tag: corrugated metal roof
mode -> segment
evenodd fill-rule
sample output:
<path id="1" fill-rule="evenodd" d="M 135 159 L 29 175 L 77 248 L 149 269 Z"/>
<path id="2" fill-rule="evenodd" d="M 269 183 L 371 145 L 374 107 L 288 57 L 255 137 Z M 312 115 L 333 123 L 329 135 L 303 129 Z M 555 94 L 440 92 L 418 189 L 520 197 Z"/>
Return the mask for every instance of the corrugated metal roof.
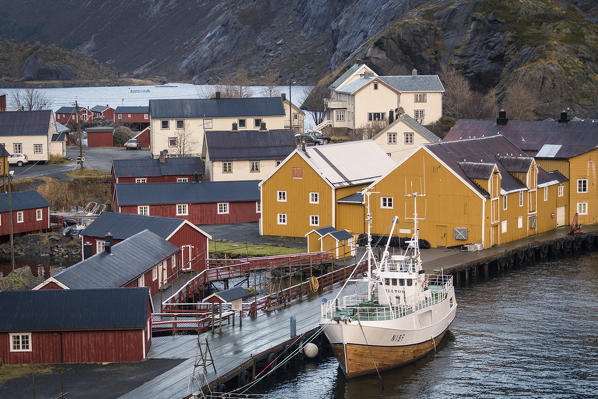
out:
<path id="1" fill-rule="evenodd" d="M 338 187 L 368 183 L 385 174 L 397 165 L 395 162 L 383 152 L 377 144 L 371 140 L 362 140 L 335 144 L 307 147 L 305 151 L 309 161 L 319 174 L 331 184 Z"/>
<path id="2" fill-rule="evenodd" d="M 355 72 L 359 69 L 361 65 L 359 64 L 354 64 L 332 83 L 331 88 L 335 88 L 339 86 Z"/>
<path id="3" fill-rule="evenodd" d="M 250 201 L 260 201 L 260 196 L 258 186 L 259 180 L 251 181 L 237 181 L 186 183 L 148 183 L 138 184 L 132 183 L 115 185 L 116 193 L 119 205 L 141 205 L 164 204 L 191 203 L 204 203 Z"/>
<path id="4" fill-rule="evenodd" d="M 227 303 L 229 303 L 235 300 L 246 298 L 251 296 L 251 292 L 246 289 L 242 287 L 233 287 L 233 288 L 217 292 L 205 298 L 202 302 L 206 302 L 210 297 L 217 296 Z"/>
<path id="5" fill-rule="evenodd" d="M 350 195 L 337 200 L 337 203 L 344 203 L 359 204 L 363 204 L 363 194 L 361 193 L 356 193 L 351 195 Z"/>
<path id="6" fill-rule="evenodd" d="M 405 75 L 401 76 L 379 76 L 378 78 L 399 91 L 404 92 L 444 92 L 444 88 L 438 75 Z"/>
<path id="7" fill-rule="evenodd" d="M 147 106 L 119 106 L 115 109 L 115 113 L 120 113 L 124 114 L 127 113 L 134 114 L 132 113 L 143 114 L 148 114 L 149 112 L 149 107 Z"/>
<path id="8" fill-rule="evenodd" d="M 327 227 L 323 227 L 316 229 L 312 230 L 314 231 L 321 236 L 323 236 L 330 232 L 335 230 L 335 228 L 331 226 L 325 226 Z"/>
<path id="9" fill-rule="evenodd" d="M 113 160 L 113 169 L 117 178 L 124 177 L 148 177 L 194 175 L 196 172 L 199 176 L 203 174 L 203 164 L 200 157 L 177 157 L 175 158 L 165 158 L 165 162 L 161 163 L 159 159 L 127 159 Z"/>
<path id="10" fill-rule="evenodd" d="M 12 192 L 12 207 L 13 211 L 42 208 L 50 206 L 50 203 L 35 190 L 27 190 L 29 191 Z M 0 193 L 0 212 L 9 212 L 8 193 Z"/>
<path id="11" fill-rule="evenodd" d="M 112 246 L 111 254 L 104 252 L 98 253 L 60 272 L 53 277 L 71 289 L 106 288 L 114 288 L 121 287 L 134 280 L 151 269 L 156 265 L 179 251 L 179 248 L 150 231 L 146 229 Z"/>
<path id="12" fill-rule="evenodd" d="M 145 328 L 149 303 L 149 289 L 145 287 L 101 289 L 77 290 L 43 290 L 9 291 L 0 292 L 0 302 L 4 308 L 11 311 L 4 311 L 0 321 L 0 331 L 63 331 L 87 329 L 108 329 Z"/>
<path id="13" fill-rule="evenodd" d="M 162 238 L 165 239 L 178 229 L 184 221 L 177 218 L 171 218 L 123 213 L 103 212 L 82 232 L 82 235 L 94 237 L 104 237 L 109 231 L 115 239 L 124 240 L 146 229 L 152 232 Z"/>
<path id="14" fill-rule="evenodd" d="M 463 171 L 465 175 L 471 179 L 489 179 L 491 176 L 494 169 L 495 163 L 458 162 L 458 164 Z"/>
<path id="15" fill-rule="evenodd" d="M 546 144 L 544 144 L 535 156 L 539 158 L 554 158 L 562 147 L 562 145 Z"/>
<path id="16" fill-rule="evenodd" d="M 528 156 L 497 156 L 497 160 L 503 165 L 508 172 L 513 173 L 527 173 L 531 165 L 533 158 Z"/>
<path id="17" fill-rule="evenodd" d="M 43 135 L 48 136 L 52 112 L 49 110 L 43 110 L 41 111 L 20 111 L 0 112 L 0 136 L 34 136 Z"/>
<path id="18" fill-rule="evenodd" d="M 210 99 L 166 99 L 150 100 L 151 117 L 159 119 L 162 118 L 186 118 L 239 117 L 285 116 L 285 112 L 281 97 L 255 97 L 253 98 L 232 98 Z"/>
<path id="19" fill-rule="evenodd" d="M 495 135 L 499 133 L 507 138 L 530 156 L 536 156 L 545 144 L 562 146 L 555 154 L 548 157 L 566 159 L 586 152 L 598 147 L 598 123 L 592 120 L 562 123 L 553 120 L 535 121 L 524 121 L 510 120 L 504 125 L 498 125 L 495 120 L 482 120 L 460 119 L 456 123 L 443 140 L 448 141 Z"/>
<path id="20" fill-rule="evenodd" d="M 375 77 L 371 77 L 369 78 L 359 78 L 346 85 L 341 88 L 336 90 L 337 92 L 342 93 L 353 94 L 369 83 L 376 79 Z"/>
<path id="21" fill-rule="evenodd" d="M 205 135 L 209 157 L 211 161 L 234 160 L 283 160 L 296 148 L 296 144 L 294 134 L 288 130 L 278 130 L 264 131 L 254 130 L 252 131 L 206 131 Z"/>

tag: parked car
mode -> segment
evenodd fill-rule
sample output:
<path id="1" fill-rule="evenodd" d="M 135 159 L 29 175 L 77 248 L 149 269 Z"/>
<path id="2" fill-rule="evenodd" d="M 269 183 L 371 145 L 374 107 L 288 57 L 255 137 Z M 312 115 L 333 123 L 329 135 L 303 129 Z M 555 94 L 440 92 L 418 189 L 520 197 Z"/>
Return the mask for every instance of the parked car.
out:
<path id="1" fill-rule="evenodd" d="M 21 166 L 28 163 L 28 159 L 26 155 L 21 153 L 13 153 L 15 154 L 10 154 L 8 158 L 8 162 L 11 166 L 15 164 L 20 167 Z"/>
<path id="2" fill-rule="evenodd" d="M 307 144 L 314 144 L 312 145 L 322 144 L 322 142 L 314 137 L 308 134 L 302 133 L 304 134 L 295 134 L 295 137 L 298 144 L 304 143 Z"/>
<path id="3" fill-rule="evenodd" d="M 133 149 L 138 150 L 141 148 L 141 144 L 139 143 L 137 139 L 129 139 L 124 145 L 126 150 Z"/>
<path id="4" fill-rule="evenodd" d="M 322 133 L 321 131 L 317 130 L 310 130 L 305 133 L 319 141 L 319 144 L 326 144 L 330 143 L 331 139 L 330 137 Z"/>

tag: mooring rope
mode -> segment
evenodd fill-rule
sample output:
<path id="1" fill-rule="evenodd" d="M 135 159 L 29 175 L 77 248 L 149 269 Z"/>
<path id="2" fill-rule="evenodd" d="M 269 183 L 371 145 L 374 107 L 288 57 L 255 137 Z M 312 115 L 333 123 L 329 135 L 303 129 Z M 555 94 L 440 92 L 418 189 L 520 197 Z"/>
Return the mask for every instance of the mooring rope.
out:
<path id="1" fill-rule="evenodd" d="M 381 375 L 379 371 L 372 352 L 366 336 L 361 323 L 360 324 L 360 319 L 361 318 L 357 317 L 358 325 L 359 325 L 367 347 L 368 347 L 368 351 L 369 353 L 379 379 L 382 387 L 382 391 L 384 390 L 384 386 L 383 381 Z"/>

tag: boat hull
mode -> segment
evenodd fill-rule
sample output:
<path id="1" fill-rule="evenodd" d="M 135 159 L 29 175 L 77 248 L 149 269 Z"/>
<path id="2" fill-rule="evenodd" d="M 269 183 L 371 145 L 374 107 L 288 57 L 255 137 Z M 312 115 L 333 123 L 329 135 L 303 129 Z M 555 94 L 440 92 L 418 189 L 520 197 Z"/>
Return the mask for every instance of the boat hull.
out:
<path id="1" fill-rule="evenodd" d="M 390 346 L 379 346 L 352 344 L 331 344 L 334 353 L 339 362 L 341 368 L 347 378 L 352 378 L 375 373 L 394 368 L 406 365 L 425 356 L 427 354 L 435 350 L 436 347 L 443 338 L 446 332 L 446 330 L 439 335 L 427 341 L 420 343 L 411 345 L 388 347 Z"/>

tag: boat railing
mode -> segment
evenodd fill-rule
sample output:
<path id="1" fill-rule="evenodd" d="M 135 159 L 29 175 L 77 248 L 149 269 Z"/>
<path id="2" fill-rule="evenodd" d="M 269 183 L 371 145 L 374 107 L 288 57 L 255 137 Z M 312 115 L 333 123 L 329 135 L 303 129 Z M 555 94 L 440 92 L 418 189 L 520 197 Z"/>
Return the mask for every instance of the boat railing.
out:
<path id="1" fill-rule="evenodd" d="M 453 279 L 452 275 L 436 274 L 425 274 L 425 279 L 428 285 L 431 286 L 443 286 L 447 289 L 453 285 Z"/>

